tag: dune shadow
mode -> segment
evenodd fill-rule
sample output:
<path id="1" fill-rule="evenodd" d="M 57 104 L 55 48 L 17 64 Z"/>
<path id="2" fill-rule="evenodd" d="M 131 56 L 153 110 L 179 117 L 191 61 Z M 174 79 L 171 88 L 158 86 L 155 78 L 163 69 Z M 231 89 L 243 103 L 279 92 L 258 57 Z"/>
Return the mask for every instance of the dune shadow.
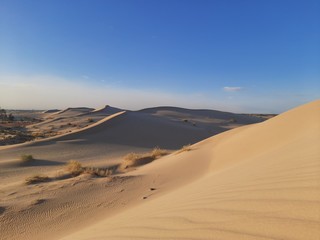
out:
<path id="1" fill-rule="evenodd" d="M 4 213 L 5 211 L 5 207 L 1 207 L 0 205 L 0 215 Z"/>
<path id="2" fill-rule="evenodd" d="M 22 162 L 21 161 L 20 166 L 28 167 L 35 166 L 55 166 L 62 165 L 65 163 L 61 162 L 49 160 L 39 159 L 33 159 L 33 160 L 26 162 Z"/>

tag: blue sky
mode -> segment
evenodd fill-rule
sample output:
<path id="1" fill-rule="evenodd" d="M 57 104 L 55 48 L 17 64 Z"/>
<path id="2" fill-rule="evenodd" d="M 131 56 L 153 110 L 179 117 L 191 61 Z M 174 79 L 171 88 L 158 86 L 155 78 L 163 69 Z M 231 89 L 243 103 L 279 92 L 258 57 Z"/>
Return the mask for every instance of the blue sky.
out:
<path id="1" fill-rule="evenodd" d="M 124 108 L 133 109 L 162 105 L 173 105 L 192 108 L 208 108 L 239 112 L 281 112 L 320 97 L 320 1 L 278 1 L 200 0 L 196 1 L 170 0 L 100 0 L 72 0 L 30 1 L 0 0 L 0 106 L 4 108 L 60 108 L 83 105 L 97 107 L 109 104 Z"/>

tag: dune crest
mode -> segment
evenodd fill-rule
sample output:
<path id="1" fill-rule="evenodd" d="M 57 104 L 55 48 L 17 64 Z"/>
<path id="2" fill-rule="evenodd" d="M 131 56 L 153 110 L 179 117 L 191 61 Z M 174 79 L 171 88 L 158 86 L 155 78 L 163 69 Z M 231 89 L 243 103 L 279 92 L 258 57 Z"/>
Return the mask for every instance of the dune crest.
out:
<path id="1" fill-rule="evenodd" d="M 239 126 L 257 120 L 250 116 L 203 110 L 191 110 L 167 107 L 147 109 L 140 111 L 117 111 L 113 114 L 108 114 L 109 107 L 79 117 L 78 111 L 72 113 L 75 119 L 87 121 L 89 116 L 98 116 L 91 124 L 63 135 L 1 149 L 0 175 L 2 183 L 0 190 L 0 239 L 64 240 L 105 239 L 256 239 L 305 239 L 318 240 L 320 235 L 320 217 L 319 213 L 320 193 L 320 150 L 320 101 L 315 101 L 282 114 L 269 120 L 251 125 Z M 94 175 L 86 173 L 75 176 L 60 175 L 69 159 L 79 162 L 82 169 L 97 173 L 110 167 L 116 167 L 125 160 L 124 155 L 133 151 L 133 156 L 143 156 L 158 144 L 168 147 L 166 154 L 148 159 L 149 164 L 142 166 L 133 164 L 128 171 L 115 171 L 110 174 Z M 221 132 L 231 125 L 238 127 L 206 139 L 204 138 L 214 132 L 211 127 Z M 20 154 L 31 154 L 33 161 L 21 162 Z M 183 143 L 198 142 L 181 149 Z M 22 184 L 29 179 L 29 185 Z M 67 116 L 61 120 L 71 119 Z"/>
<path id="2" fill-rule="evenodd" d="M 193 150 L 189 152 L 173 155 L 138 170 L 136 174 L 157 174 L 166 176 L 160 184 L 163 188 L 179 180 L 181 185 L 173 191 L 158 197 L 150 197 L 147 202 L 89 227 L 62 239 L 189 239 L 320 239 L 320 217 L 319 213 L 320 193 L 320 168 L 319 155 L 320 137 L 319 133 L 320 115 L 320 101 L 315 101 L 287 112 L 266 122 L 232 130 L 210 138 L 192 146 Z M 199 171 L 195 171 L 196 176 L 192 181 L 186 180 L 193 176 L 193 166 L 198 166 Z"/>

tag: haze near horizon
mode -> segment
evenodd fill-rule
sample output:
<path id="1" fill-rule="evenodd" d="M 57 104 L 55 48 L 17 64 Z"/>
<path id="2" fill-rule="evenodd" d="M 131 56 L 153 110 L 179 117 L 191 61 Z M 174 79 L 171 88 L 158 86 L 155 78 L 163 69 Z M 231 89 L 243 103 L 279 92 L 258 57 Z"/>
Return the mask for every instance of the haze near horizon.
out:
<path id="1" fill-rule="evenodd" d="M 81 106 L 98 107 L 107 104 L 126 109 L 138 109 L 147 107 L 168 105 L 190 108 L 205 108 L 239 112 L 280 113 L 301 104 L 320 98 L 320 32 L 319 1 L 190 1 L 122 1 L 27 1 L 0 1 L 0 104 L 1 108 L 20 109 L 41 109 L 75 107 Z"/>

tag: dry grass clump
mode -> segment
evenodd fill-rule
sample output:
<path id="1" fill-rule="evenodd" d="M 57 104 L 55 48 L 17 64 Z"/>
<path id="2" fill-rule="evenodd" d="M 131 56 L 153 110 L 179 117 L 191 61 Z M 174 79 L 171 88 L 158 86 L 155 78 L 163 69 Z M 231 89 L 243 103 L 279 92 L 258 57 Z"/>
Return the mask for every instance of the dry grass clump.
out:
<path id="1" fill-rule="evenodd" d="M 73 176 L 77 176 L 83 174 L 89 174 L 93 176 L 105 177 L 110 175 L 113 174 L 114 170 L 113 168 L 101 168 L 87 167 L 83 167 L 80 162 L 74 160 L 70 160 L 67 164 L 66 166 L 66 170 Z"/>
<path id="2" fill-rule="evenodd" d="M 153 149 L 151 153 L 151 156 L 156 159 L 157 158 L 168 154 L 168 151 L 166 150 L 161 149 L 158 147 L 157 147 Z"/>
<path id="3" fill-rule="evenodd" d="M 44 182 L 46 182 L 50 181 L 50 178 L 48 176 L 44 175 L 34 175 L 25 179 L 25 183 L 28 185 L 33 184 Z"/>
<path id="4" fill-rule="evenodd" d="M 24 154 L 20 156 L 21 161 L 25 163 L 28 162 L 35 160 L 34 159 L 32 155 L 26 154 Z"/>
<path id="5" fill-rule="evenodd" d="M 86 167 L 83 172 L 83 174 L 89 174 L 93 176 L 101 177 L 105 177 L 110 175 L 114 173 L 114 170 L 110 168 L 100 168 Z"/>
<path id="6" fill-rule="evenodd" d="M 66 170 L 73 176 L 77 176 L 81 174 L 82 172 L 83 174 L 84 169 L 81 164 L 81 163 L 75 160 L 71 160 L 67 163 L 66 168 Z"/>
<path id="7" fill-rule="evenodd" d="M 182 152 L 191 151 L 192 150 L 191 145 L 192 144 L 187 144 L 189 145 L 184 145 L 181 149 L 177 151 L 177 155 L 178 154 Z"/>
<path id="8" fill-rule="evenodd" d="M 190 151 L 191 149 L 191 144 L 187 144 L 189 145 L 184 145 L 181 150 L 184 151 Z"/>
<path id="9" fill-rule="evenodd" d="M 132 167 L 135 167 L 147 164 L 153 161 L 158 158 L 168 154 L 168 151 L 159 148 L 159 147 L 155 147 L 150 153 L 143 154 L 131 153 L 127 154 L 124 158 L 124 161 L 119 165 L 119 169 L 122 170 Z"/>

